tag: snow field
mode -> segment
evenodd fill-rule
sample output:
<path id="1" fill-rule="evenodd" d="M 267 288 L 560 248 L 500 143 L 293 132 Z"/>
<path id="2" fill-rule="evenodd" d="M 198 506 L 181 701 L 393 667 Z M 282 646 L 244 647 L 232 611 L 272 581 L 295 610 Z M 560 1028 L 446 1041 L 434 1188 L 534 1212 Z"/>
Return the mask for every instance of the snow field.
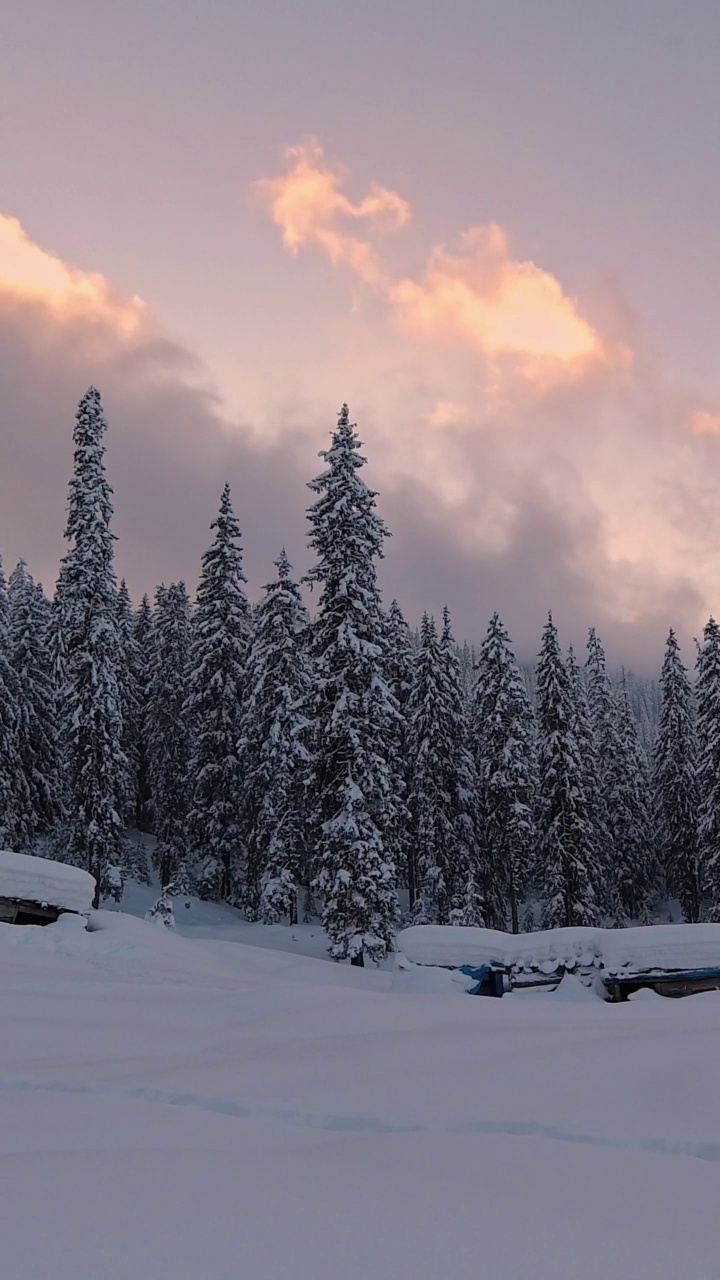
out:
<path id="1" fill-rule="evenodd" d="M 714 993 L 682 1001 L 654 998 L 614 1007 L 573 997 L 572 979 L 559 994 L 486 1000 L 398 989 L 394 973 L 360 969 L 209 937 L 183 937 L 121 913 L 99 912 L 89 933 L 68 920 L 43 929 L 0 926 L 0 1234 L 6 1280 L 340 1280 L 691 1280 L 710 1280 L 720 1258 L 720 1120 L 715 1081 L 720 1039 L 720 997 Z"/>

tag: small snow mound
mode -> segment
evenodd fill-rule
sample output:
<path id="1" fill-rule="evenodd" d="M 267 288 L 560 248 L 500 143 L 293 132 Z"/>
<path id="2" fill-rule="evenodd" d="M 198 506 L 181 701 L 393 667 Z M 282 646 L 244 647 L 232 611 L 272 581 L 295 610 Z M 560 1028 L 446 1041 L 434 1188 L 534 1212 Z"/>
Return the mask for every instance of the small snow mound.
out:
<path id="1" fill-rule="evenodd" d="M 582 983 L 579 978 L 572 974 L 566 973 L 553 993 L 553 999 L 571 1002 L 594 1003 L 601 999 L 593 988 Z"/>
<path id="2" fill-rule="evenodd" d="M 441 993 L 445 994 L 460 991 L 467 991 L 475 985 L 474 980 L 453 970 L 420 966 L 406 961 L 398 964 L 392 973 L 391 986 L 393 991 L 404 993 L 422 994 Z"/>
<path id="3" fill-rule="evenodd" d="M 59 915 L 58 920 L 44 927 L 55 932 L 72 935 L 81 932 L 87 932 L 87 921 L 86 916 L 71 912 L 64 912 Z"/>

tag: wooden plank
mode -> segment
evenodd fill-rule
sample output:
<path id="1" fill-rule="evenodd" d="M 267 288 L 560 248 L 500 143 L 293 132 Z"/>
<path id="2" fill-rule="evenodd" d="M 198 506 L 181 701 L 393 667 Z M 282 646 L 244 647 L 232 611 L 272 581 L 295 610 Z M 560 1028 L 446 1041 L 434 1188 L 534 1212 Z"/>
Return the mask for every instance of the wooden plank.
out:
<path id="1" fill-rule="evenodd" d="M 34 901 L 0 897 L 0 922 L 9 923 L 16 923 L 18 915 L 29 916 L 35 924 L 44 924 L 55 922 L 61 913 L 60 908 L 47 904 L 40 904 Z"/>

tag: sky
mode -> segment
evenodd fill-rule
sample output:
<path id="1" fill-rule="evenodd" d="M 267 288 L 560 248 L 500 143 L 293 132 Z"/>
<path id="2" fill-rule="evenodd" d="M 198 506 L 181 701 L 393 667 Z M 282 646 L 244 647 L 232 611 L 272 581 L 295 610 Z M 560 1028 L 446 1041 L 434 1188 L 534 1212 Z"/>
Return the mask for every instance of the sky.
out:
<path id="1" fill-rule="evenodd" d="M 385 596 L 396 595 L 411 623 L 448 603 L 458 637 L 478 642 L 494 609 L 499 610 L 523 659 L 533 655 L 549 608 L 566 643 L 582 646 L 588 626 L 596 625 L 614 663 L 655 671 L 671 624 L 689 647 L 710 613 L 719 611 L 720 315 L 717 269 L 720 8 L 711 0 L 600 0 L 592 5 L 570 0 L 304 0 L 231 0 L 64 0 L 0 0 L 5 37 L 0 47 L 0 550 L 8 566 L 22 556 L 49 588 L 61 554 L 76 402 L 90 383 L 100 386 L 109 422 L 107 469 L 115 491 L 117 566 L 136 595 L 181 576 L 193 587 L 223 483 L 229 480 L 243 533 L 250 592 L 258 595 L 285 543 L 300 574 L 310 566 L 305 540 L 307 488 L 344 400 L 359 428 L 380 510 L 393 534 L 381 572 Z"/>

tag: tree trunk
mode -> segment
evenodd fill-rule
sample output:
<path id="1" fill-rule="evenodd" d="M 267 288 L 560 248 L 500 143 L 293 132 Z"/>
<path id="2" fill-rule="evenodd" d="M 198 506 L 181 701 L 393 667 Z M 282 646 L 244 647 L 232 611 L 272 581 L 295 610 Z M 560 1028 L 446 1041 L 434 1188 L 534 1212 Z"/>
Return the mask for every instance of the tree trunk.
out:
<path id="1" fill-rule="evenodd" d="M 363 951 L 351 957 L 351 965 L 355 966 L 364 967 L 364 956 Z"/>

